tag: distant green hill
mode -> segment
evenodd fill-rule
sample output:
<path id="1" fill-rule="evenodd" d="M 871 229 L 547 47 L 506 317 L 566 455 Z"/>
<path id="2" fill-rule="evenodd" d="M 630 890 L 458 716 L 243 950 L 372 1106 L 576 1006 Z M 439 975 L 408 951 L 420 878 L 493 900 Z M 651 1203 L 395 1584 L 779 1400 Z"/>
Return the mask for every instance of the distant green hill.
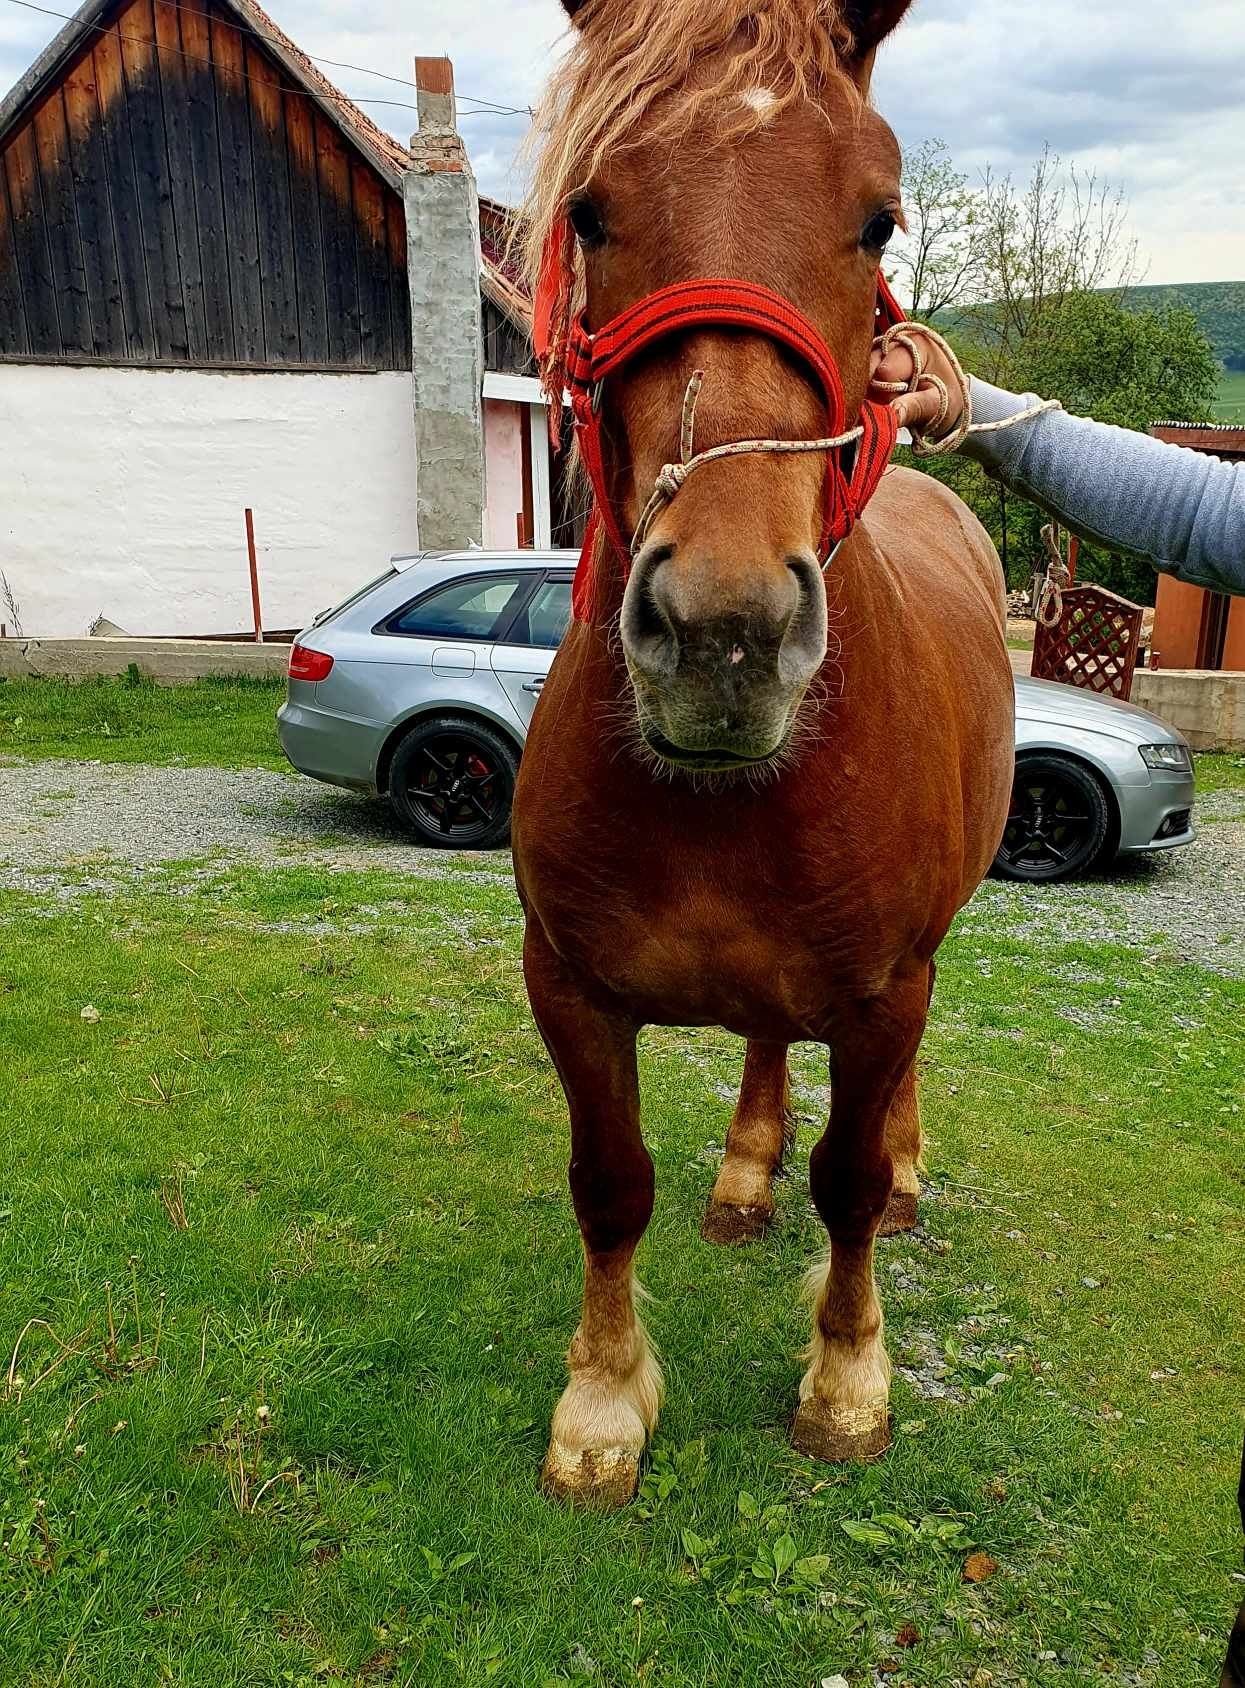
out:
<path id="1" fill-rule="evenodd" d="M 1245 424 L 1245 372 L 1225 370 L 1221 381 L 1217 403 L 1214 408 L 1215 419 L 1225 422 Z"/>
<path id="2" fill-rule="evenodd" d="M 1197 283 L 1133 287 L 1127 295 L 1126 304 L 1134 310 L 1160 310 L 1173 306 L 1191 310 L 1225 369 L 1215 414 L 1222 420 L 1245 421 L 1245 281 Z M 940 313 L 940 324 L 969 332 L 974 307 Z"/>
<path id="3" fill-rule="evenodd" d="M 1129 291 L 1126 302 L 1130 308 L 1141 310 L 1159 310 L 1169 306 L 1177 306 L 1191 310 L 1218 357 L 1228 370 L 1245 372 L 1245 281 L 1135 287 Z"/>

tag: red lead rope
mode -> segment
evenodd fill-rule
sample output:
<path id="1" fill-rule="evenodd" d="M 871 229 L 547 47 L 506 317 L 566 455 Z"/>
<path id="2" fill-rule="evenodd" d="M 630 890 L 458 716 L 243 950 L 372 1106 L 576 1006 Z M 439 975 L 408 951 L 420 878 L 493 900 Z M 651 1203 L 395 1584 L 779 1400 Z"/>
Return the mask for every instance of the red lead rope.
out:
<path id="1" fill-rule="evenodd" d="M 656 341 L 699 327 L 718 326 L 750 330 L 780 344 L 802 359 L 818 378 L 828 407 L 828 437 L 846 432 L 845 403 L 837 364 L 821 333 L 787 298 L 765 287 L 736 280 L 699 279 L 676 284 L 648 295 L 593 334 L 581 319 L 572 324 L 557 319 L 565 309 L 568 251 L 566 230 L 558 230 L 547 245 L 534 307 L 533 344 L 552 398 L 569 389 L 579 449 L 595 498 L 576 576 L 573 600 L 575 619 L 591 621 L 594 611 L 594 556 L 599 531 L 603 526 L 626 574 L 631 550 L 607 487 L 600 426 L 601 384 Z M 864 433 L 855 446 L 850 471 L 844 468 L 842 447 L 828 452 L 819 558 L 824 564 L 834 547 L 848 534 L 876 488 L 894 450 L 898 424 L 890 404 L 865 401 L 859 419 Z M 879 274 L 877 334 L 904 319 L 884 278 Z"/>

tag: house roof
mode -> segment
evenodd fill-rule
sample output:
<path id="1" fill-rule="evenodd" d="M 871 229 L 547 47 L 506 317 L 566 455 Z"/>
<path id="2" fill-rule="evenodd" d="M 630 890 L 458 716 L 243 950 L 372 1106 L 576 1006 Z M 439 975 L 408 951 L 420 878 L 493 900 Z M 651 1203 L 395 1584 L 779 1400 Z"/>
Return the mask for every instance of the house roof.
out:
<path id="1" fill-rule="evenodd" d="M 337 88 L 255 0 L 219 0 L 261 39 L 298 89 L 315 101 L 348 141 L 368 160 L 396 193 L 403 193 L 403 176 L 411 163 L 408 147 L 379 127 L 363 110 Z M 87 0 L 0 102 L 0 140 L 68 66 L 76 54 L 105 23 L 119 0 Z M 511 212 L 497 201 L 481 198 L 482 291 L 522 329 L 530 329 L 530 315 L 526 295 L 505 257 L 505 228 Z"/>
<path id="2" fill-rule="evenodd" d="M 354 147 L 361 152 L 395 190 L 401 192 L 402 176 L 410 160 L 407 148 L 376 125 L 358 106 L 342 93 L 282 31 L 255 0 L 220 0 L 221 4 L 262 40 L 299 90 L 315 101 Z M 0 139 L 68 65 L 94 33 L 108 26 L 107 21 L 118 0 L 86 0 L 0 103 Z"/>
<path id="3" fill-rule="evenodd" d="M 339 125 L 362 150 L 373 155 L 375 161 L 389 166 L 383 173 L 395 172 L 394 185 L 400 187 L 400 179 L 410 162 L 409 149 L 380 127 L 357 105 L 340 91 L 254 0 L 224 0 L 232 9 L 250 22 L 255 30 L 310 94 L 318 94 L 334 108 Z"/>

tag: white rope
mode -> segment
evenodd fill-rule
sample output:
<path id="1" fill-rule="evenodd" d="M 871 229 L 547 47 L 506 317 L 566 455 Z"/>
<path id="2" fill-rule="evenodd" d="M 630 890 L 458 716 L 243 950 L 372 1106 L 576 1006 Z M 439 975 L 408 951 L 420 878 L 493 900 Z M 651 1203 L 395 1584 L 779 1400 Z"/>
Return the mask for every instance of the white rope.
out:
<path id="1" fill-rule="evenodd" d="M 942 335 L 926 325 L 904 321 L 894 325 L 872 343 L 884 357 L 896 344 L 904 347 L 912 358 L 915 372 L 907 382 L 872 382 L 879 391 L 901 394 L 917 392 L 923 385 L 940 393 L 940 411 L 928 430 L 935 433 L 945 422 L 952 406 L 947 383 L 927 370 L 924 351 L 915 336 L 935 342 L 950 363 L 960 388 L 962 405 L 958 423 L 942 438 L 927 439 L 925 432 L 911 434 L 914 456 L 941 455 L 956 450 L 968 435 L 1003 431 L 1061 406 L 1057 400 L 1045 400 L 1023 412 L 992 423 L 973 423 L 970 381 L 954 351 Z M 638 555 L 656 518 L 670 504 L 694 471 L 710 463 L 741 455 L 826 453 L 860 440 L 864 431 L 860 425 L 838 436 L 804 440 L 752 439 L 720 445 L 697 454 L 694 450 L 695 411 L 706 373 L 696 369 L 688 383 L 683 402 L 680 435 L 681 462 L 664 465 L 638 522 L 630 549 L 633 557 Z"/>
<path id="2" fill-rule="evenodd" d="M 1039 622 L 1049 629 L 1059 625 L 1063 617 L 1063 592 L 1072 586 L 1072 575 L 1064 559 L 1060 545 L 1060 527 L 1056 522 L 1042 527 L 1041 535 L 1047 554 L 1047 567 L 1036 615 Z"/>

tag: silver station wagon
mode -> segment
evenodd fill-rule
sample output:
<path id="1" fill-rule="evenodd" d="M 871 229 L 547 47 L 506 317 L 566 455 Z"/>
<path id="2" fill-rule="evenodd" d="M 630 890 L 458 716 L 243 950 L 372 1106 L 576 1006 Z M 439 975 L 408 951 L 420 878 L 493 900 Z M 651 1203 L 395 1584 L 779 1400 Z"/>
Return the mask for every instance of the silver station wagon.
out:
<path id="1" fill-rule="evenodd" d="M 413 838 L 426 845 L 483 850 L 507 843 L 515 777 L 531 715 L 569 619 L 575 554 L 566 552 L 472 552 L 396 557 L 385 574 L 321 617 L 299 637 L 291 652 L 288 698 L 277 716 L 281 743 L 292 766 L 311 777 L 388 799 Z M 1017 682 L 1016 777 L 1012 807 L 995 870 L 1006 878 L 1049 882 L 1074 876 L 1123 854 L 1174 848 L 1193 839 L 1194 779 L 1189 747 L 1178 733 L 1148 712 L 1073 688 L 1019 678 Z"/>

